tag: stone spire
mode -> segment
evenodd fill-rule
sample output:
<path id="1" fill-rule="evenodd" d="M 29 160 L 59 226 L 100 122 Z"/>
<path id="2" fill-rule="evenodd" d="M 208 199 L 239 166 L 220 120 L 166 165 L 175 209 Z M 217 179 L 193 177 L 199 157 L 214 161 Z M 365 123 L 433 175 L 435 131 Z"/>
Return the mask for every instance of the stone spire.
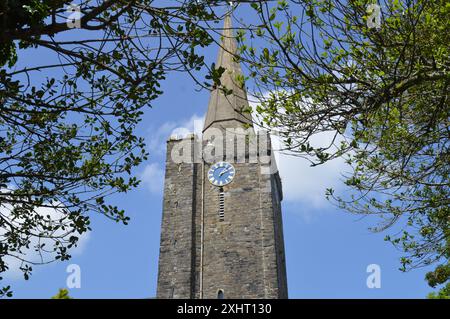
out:
<path id="1" fill-rule="evenodd" d="M 211 93 L 206 117 L 204 125 L 203 132 L 210 127 L 225 128 L 234 128 L 243 126 L 245 124 L 252 126 L 251 115 L 243 111 L 249 106 L 245 89 L 241 86 L 237 80 L 238 75 L 242 77 L 241 67 L 239 63 L 235 61 L 235 57 L 237 46 L 233 33 L 231 21 L 231 15 L 227 13 L 224 23 L 224 29 L 222 35 L 222 43 L 218 55 L 216 67 L 222 66 L 225 70 L 221 78 L 221 84 L 229 90 L 231 89 L 233 93 L 226 96 L 223 91 L 216 88 Z"/>

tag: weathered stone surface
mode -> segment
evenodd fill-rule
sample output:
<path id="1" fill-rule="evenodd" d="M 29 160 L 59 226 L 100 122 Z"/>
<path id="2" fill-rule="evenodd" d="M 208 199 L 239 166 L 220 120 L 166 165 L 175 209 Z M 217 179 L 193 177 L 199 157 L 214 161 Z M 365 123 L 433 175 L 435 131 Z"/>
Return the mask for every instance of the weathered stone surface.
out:
<path id="1" fill-rule="evenodd" d="M 244 124 L 251 124 L 250 119 L 239 112 L 243 106 L 248 106 L 245 90 L 232 81 L 242 71 L 229 52 L 235 52 L 236 47 L 231 31 L 231 19 L 226 17 L 223 47 L 219 54 L 218 64 L 228 69 L 222 77 L 223 83 L 233 89 L 234 94 L 225 96 L 217 90 L 212 92 L 204 129 L 203 136 L 207 141 L 197 144 L 194 135 L 183 140 L 173 137 L 167 143 L 167 148 L 162 225 L 157 294 L 157 298 L 217 298 L 220 290 L 226 298 L 287 298 L 287 286 L 281 209 L 282 191 L 278 173 L 270 174 L 263 159 L 271 159 L 265 151 L 270 150 L 270 139 L 260 145 L 247 135 L 231 136 L 225 133 L 236 127 L 244 129 Z M 226 159 L 234 165 L 236 172 L 234 180 L 223 188 L 224 196 L 224 218 L 219 218 L 219 188 L 208 182 L 207 173 L 213 162 Z M 213 160 L 201 155 L 201 147 L 211 144 L 216 137 L 224 151 L 219 157 L 219 151 L 210 152 Z M 190 158 L 184 158 L 184 163 L 176 163 L 172 158 L 174 154 L 179 158 L 180 148 L 188 151 Z"/>
<path id="2" fill-rule="evenodd" d="M 233 94 L 225 95 L 223 91 L 219 88 L 214 89 L 211 93 L 203 131 L 213 126 L 221 127 L 224 123 L 226 127 L 240 127 L 244 123 L 248 125 L 252 125 L 251 115 L 245 111 L 249 106 L 247 95 L 245 89 L 237 79 L 242 73 L 240 65 L 236 60 L 235 55 L 237 48 L 236 40 L 233 35 L 233 31 L 231 23 L 231 18 L 228 14 L 225 18 L 222 36 L 222 44 L 219 50 L 216 66 L 225 68 L 225 72 L 221 75 L 221 84 L 229 90 L 233 90 Z"/>
<path id="3" fill-rule="evenodd" d="M 165 184 L 157 297 L 162 298 L 216 298 L 219 290 L 223 290 L 225 298 L 287 298 L 287 286 L 281 212 L 281 185 L 278 174 L 262 174 L 262 167 L 260 163 L 232 163 L 237 171 L 233 182 L 223 187 L 225 202 L 224 221 L 219 220 L 219 187 L 214 186 L 207 180 L 207 173 L 211 165 L 206 163 L 182 164 L 173 163 L 170 159 L 170 151 L 174 144 L 183 141 L 168 141 Z"/>

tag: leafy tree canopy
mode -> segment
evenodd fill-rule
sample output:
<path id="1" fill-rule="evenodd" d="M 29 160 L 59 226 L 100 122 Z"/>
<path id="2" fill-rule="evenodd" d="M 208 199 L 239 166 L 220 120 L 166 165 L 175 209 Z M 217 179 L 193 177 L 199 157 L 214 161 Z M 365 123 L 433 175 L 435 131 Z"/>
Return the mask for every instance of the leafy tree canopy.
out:
<path id="1" fill-rule="evenodd" d="M 428 294 L 427 298 L 430 299 L 450 299 L 450 282 L 437 292 L 433 292 L 429 294 Z"/>
<path id="2" fill-rule="evenodd" d="M 69 292 L 68 289 L 59 289 L 58 293 L 54 296 L 51 297 L 51 299 L 73 299 L 73 298 L 69 296 Z"/>
<path id="3" fill-rule="evenodd" d="M 401 269 L 405 270 L 438 263 L 437 269 L 426 276 L 431 287 L 449 280 L 450 231 L 449 136 L 450 32 L 450 3 L 445 0 L 391 0 L 379 1 L 379 7 L 373 6 L 374 1 L 360 0 L 336 1 L 326 0 L 280 1 L 276 5 L 256 3 L 251 5 L 262 22 L 257 29 L 239 34 L 241 59 L 246 62 L 260 92 L 254 93 L 261 101 L 255 112 L 262 120 L 262 125 L 279 132 L 291 154 L 307 158 L 315 166 L 343 156 L 352 169 L 344 182 L 352 191 L 350 196 L 342 196 L 329 188 L 326 196 L 351 213 L 378 216 L 381 220 L 373 230 L 380 231 L 400 226 L 402 231 L 395 230 L 386 239 L 402 250 Z M 322 134 L 334 136 L 325 147 L 311 144 L 311 138 Z M 269 44 L 261 48 L 256 44 L 262 41 Z"/>
<path id="4" fill-rule="evenodd" d="M 129 219 L 119 207 L 108 203 L 107 196 L 117 192 L 126 192 L 139 184 L 131 170 L 147 158 L 143 138 L 136 136 L 135 131 L 144 111 L 161 93 L 160 84 L 168 72 L 193 72 L 207 66 L 198 50 L 212 43 L 216 32 L 214 25 L 222 18 L 214 13 L 217 8 L 223 13 L 224 1 L 165 1 L 133 0 L 75 1 L 78 7 L 67 8 L 73 1 L 55 0 L 5 0 L 0 3 L 0 172 L 0 273 L 6 271 L 11 260 L 19 259 L 25 279 L 29 277 L 33 265 L 70 258 L 69 249 L 77 244 L 80 235 L 90 230 L 89 213 L 98 213 L 114 221 L 126 224 Z M 221 76 L 213 67 L 210 79 L 217 85 Z M 36 251 L 39 258 L 31 261 L 27 256 L 29 251 Z M 23 61 L 21 54 L 35 54 L 34 59 Z M 0 291 L 0 296 L 11 295 L 7 287 Z M 198 82 L 203 87 L 211 84 Z"/>

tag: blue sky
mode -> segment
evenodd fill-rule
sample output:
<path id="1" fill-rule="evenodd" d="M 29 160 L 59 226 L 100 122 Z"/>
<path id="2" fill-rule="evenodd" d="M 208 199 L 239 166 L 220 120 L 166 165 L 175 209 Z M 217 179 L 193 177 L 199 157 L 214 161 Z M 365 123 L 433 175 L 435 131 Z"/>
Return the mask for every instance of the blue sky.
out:
<path id="1" fill-rule="evenodd" d="M 423 298 L 430 290 L 424 280 L 425 268 L 406 273 L 398 271 L 400 252 L 383 240 L 384 234 L 373 234 L 366 229 L 376 220 L 363 219 L 359 216 L 353 216 L 337 209 L 325 200 L 324 193 L 326 186 L 339 185 L 339 173 L 343 165 L 333 163 L 328 167 L 311 168 L 304 160 L 296 158 L 282 159 L 279 164 L 284 185 L 285 199 L 283 203 L 283 212 L 289 293 L 290 298 Z M 163 86 L 166 93 L 157 102 L 154 108 L 148 110 L 140 127 L 141 132 L 152 146 L 149 161 L 138 168 L 137 172 L 142 176 L 147 169 L 147 176 L 139 188 L 127 194 L 115 195 L 110 199 L 124 208 L 132 219 L 128 226 L 114 223 L 100 216 L 93 216 L 93 231 L 74 254 L 73 258 L 68 262 L 36 267 L 30 280 L 12 279 L 16 298 L 47 298 L 66 285 L 66 267 L 70 264 L 78 264 L 81 269 L 81 289 L 71 289 L 70 294 L 77 298 L 138 298 L 155 296 L 161 215 L 162 211 L 162 171 L 164 163 L 164 139 L 177 127 L 188 127 L 189 120 L 199 117 L 207 110 L 208 91 L 196 92 L 192 83 L 185 75 L 170 76 Z M 367 276 L 366 267 L 374 263 L 381 266 L 381 289 L 369 289 L 366 285 Z"/>
<path id="2" fill-rule="evenodd" d="M 176 129 L 193 130 L 194 120 L 200 120 L 206 112 L 209 94 L 206 90 L 198 92 L 193 81 L 183 73 L 171 74 L 163 84 L 164 94 L 145 113 L 138 132 L 141 136 L 145 136 L 150 154 L 149 160 L 134 171 L 143 178 L 143 182 L 140 187 L 127 194 L 113 195 L 110 200 L 125 209 L 132 222 L 127 226 L 114 223 L 100 216 L 92 216 L 93 232 L 83 239 L 80 247 L 75 250 L 71 261 L 35 267 L 30 280 L 26 281 L 16 276 L 14 270 L 6 279 L 13 287 L 16 298 L 48 298 L 66 286 L 67 265 L 78 264 L 81 270 L 81 288 L 69 290 L 74 298 L 143 298 L 154 297 L 156 293 L 157 269 L 162 203 L 163 174 L 165 155 L 165 140 Z M 336 208 L 326 201 L 324 194 L 326 187 L 334 186 L 339 191 L 346 192 L 340 180 L 340 174 L 346 170 L 345 164 L 338 161 L 312 169 L 304 159 L 282 156 L 277 160 L 284 187 L 283 215 L 289 292 L 289 298 L 424 298 L 430 290 L 423 278 L 428 269 L 421 269 L 406 273 L 398 271 L 401 252 L 382 240 L 386 234 L 373 234 L 367 228 L 374 225 L 377 219 L 351 215 Z M 381 289 L 369 289 L 366 284 L 367 275 L 366 269 L 369 264 L 378 264 L 381 268 Z M 210 47 L 204 53 L 210 62 L 214 61 L 217 53 L 217 47 Z M 22 63 L 33 62 L 37 55 L 31 53 L 22 57 Z"/>

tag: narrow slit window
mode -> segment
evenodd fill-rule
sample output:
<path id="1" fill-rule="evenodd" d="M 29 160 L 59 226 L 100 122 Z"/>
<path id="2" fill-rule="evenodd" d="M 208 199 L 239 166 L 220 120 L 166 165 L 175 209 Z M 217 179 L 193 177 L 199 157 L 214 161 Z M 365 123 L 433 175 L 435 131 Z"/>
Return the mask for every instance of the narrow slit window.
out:
<path id="1" fill-rule="evenodd" d="M 224 294 L 223 290 L 219 290 L 217 295 L 217 299 L 224 299 Z"/>
<path id="2" fill-rule="evenodd" d="M 219 207 L 218 211 L 219 219 L 220 221 L 224 221 L 224 209 L 225 201 L 224 194 L 223 190 L 220 190 L 219 195 Z"/>

